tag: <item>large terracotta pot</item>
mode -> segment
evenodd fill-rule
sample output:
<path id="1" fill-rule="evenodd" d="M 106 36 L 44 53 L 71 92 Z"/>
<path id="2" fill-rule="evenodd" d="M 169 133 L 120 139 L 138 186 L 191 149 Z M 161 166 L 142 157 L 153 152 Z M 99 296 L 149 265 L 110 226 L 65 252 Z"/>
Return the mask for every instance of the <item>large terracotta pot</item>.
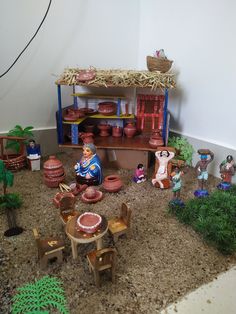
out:
<path id="1" fill-rule="evenodd" d="M 45 184 L 49 187 L 58 187 L 60 183 L 64 180 L 65 176 L 63 165 L 61 161 L 59 160 L 54 156 L 49 156 L 49 160 L 46 161 L 43 166 L 44 170 L 44 180 Z"/>
<path id="2" fill-rule="evenodd" d="M 157 148 L 159 146 L 163 146 L 164 144 L 163 139 L 160 134 L 160 131 L 159 130 L 155 130 L 150 137 L 149 144 L 152 148 Z"/>
<path id="3" fill-rule="evenodd" d="M 123 184 L 119 176 L 117 175 L 111 175 L 106 177 L 105 177 L 103 185 L 103 187 L 106 191 L 111 192 L 117 192 L 122 188 Z"/>
<path id="4" fill-rule="evenodd" d="M 124 128 L 124 132 L 127 137 L 130 138 L 134 137 L 135 133 L 136 135 L 137 130 L 135 126 L 132 122 L 129 122 Z"/>

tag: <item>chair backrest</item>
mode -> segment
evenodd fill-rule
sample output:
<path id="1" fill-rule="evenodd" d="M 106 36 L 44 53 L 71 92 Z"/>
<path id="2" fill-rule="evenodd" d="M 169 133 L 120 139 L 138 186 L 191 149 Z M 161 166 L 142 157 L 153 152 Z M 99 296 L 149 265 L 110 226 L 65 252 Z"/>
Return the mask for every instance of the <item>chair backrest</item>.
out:
<path id="1" fill-rule="evenodd" d="M 113 248 L 105 248 L 97 251 L 96 252 L 96 257 L 95 264 L 94 266 L 96 270 L 101 271 L 105 269 L 112 268 L 115 266 L 116 254 L 116 250 Z"/>
<path id="2" fill-rule="evenodd" d="M 128 204 L 122 203 L 121 208 L 120 214 L 120 218 L 123 220 L 127 227 L 131 226 L 130 225 L 131 216 L 132 210 L 126 205 Z"/>
<path id="3" fill-rule="evenodd" d="M 59 208 L 61 213 L 69 213 L 69 212 L 74 210 L 75 202 L 75 198 L 73 194 L 72 193 L 68 193 L 64 195 L 61 199 L 59 203 Z M 71 194 L 73 195 L 70 195 Z"/>

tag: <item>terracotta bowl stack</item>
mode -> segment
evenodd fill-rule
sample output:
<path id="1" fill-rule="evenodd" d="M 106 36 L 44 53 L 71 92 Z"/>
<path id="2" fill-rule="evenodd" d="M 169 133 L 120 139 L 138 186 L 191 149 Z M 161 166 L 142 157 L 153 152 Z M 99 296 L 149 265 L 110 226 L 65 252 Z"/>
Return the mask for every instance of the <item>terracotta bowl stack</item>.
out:
<path id="1" fill-rule="evenodd" d="M 43 166 L 44 170 L 44 181 L 47 186 L 53 188 L 58 187 L 61 182 L 65 179 L 65 174 L 62 162 L 59 160 L 54 156 L 49 156 L 49 160 L 46 161 Z"/>

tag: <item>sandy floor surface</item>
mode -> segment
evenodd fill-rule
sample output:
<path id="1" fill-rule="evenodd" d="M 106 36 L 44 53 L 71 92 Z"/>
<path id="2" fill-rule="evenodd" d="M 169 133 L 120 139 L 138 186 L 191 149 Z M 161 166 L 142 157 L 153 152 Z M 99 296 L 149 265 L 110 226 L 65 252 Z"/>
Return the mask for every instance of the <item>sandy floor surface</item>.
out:
<path id="1" fill-rule="evenodd" d="M 121 237 L 115 246 L 118 252 L 116 275 L 116 283 L 112 284 L 106 273 L 102 278 L 102 285 L 98 289 L 94 283 L 94 277 L 89 272 L 85 255 L 91 250 L 95 248 L 94 243 L 79 246 L 79 258 L 73 261 L 70 242 L 65 233 L 60 219 L 58 210 L 54 207 L 52 200 L 58 189 L 49 189 L 43 182 L 43 171 L 32 172 L 28 170 L 23 170 L 15 174 L 15 183 L 13 188 L 9 188 L 8 192 L 18 192 L 23 198 L 24 202 L 22 207 L 17 210 L 17 224 L 26 230 L 20 235 L 7 238 L 3 234 L 8 227 L 5 212 L 1 213 L 0 226 L 0 235 L 1 239 L 0 254 L 1 283 L 0 290 L 0 313 L 10 313 L 10 300 L 17 287 L 40 278 L 46 274 L 59 277 L 63 282 L 70 312 L 75 314 L 79 313 L 88 314 L 95 313 L 158 313 L 161 308 L 183 296 L 188 292 L 213 279 L 220 273 L 236 264 L 236 256 L 224 256 L 203 242 L 200 236 L 194 232 L 191 228 L 180 223 L 172 216 L 168 214 L 167 207 L 172 195 L 171 189 L 162 191 L 153 187 L 150 180 L 153 169 L 148 170 L 149 180 L 141 184 L 132 183 L 133 170 L 120 170 L 104 169 L 104 176 L 115 173 L 120 175 L 124 184 L 123 189 L 117 193 L 109 193 L 100 188 L 104 193 L 104 200 L 92 205 L 84 203 L 77 197 L 76 208 L 79 212 L 90 211 L 105 215 L 108 219 L 118 215 L 122 202 L 128 202 L 133 211 L 130 237 Z M 37 258 L 37 250 L 32 231 L 34 227 L 38 228 L 42 236 L 60 236 L 65 242 L 64 261 L 62 265 L 55 263 L 50 264 L 45 272 L 40 270 Z M 182 196 L 184 200 L 193 197 L 193 192 L 197 187 L 197 182 L 192 168 L 184 175 Z M 66 184 L 74 180 L 74 173 L 73 166 L 75 162 L 73 153 L 57 155 L 65 166 L 66 176 Z M 209 190 L 214 189 L 217 184 L 218 180 L 210 175 L 209 182 Z M 107 233 L 104 238 L 104 246 L 112 246 L 112 239 Z"/>

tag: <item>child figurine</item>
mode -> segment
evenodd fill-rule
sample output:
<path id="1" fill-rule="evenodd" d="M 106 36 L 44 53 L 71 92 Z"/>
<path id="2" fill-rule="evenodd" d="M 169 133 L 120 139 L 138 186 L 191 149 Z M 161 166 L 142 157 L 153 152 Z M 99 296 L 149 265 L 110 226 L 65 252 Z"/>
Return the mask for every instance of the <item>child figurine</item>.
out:
<path id="1" fill-rule="evenodd" d="M 144 168 L 143 164 L 139 163 L 141 164 L 138 164 L 137 169 L 136 167 L 134 178 L 133 176 L 133 181 L 137 183 L 141 183 L 146 181 L 146 179 L 145 175 Z"/>
<path id="2" fill-rule="evenodd" d="M 228 155 L 224 161 L 222 161 L 222 162 L 219 167 L 220 167 L 220 172 L 222 180 L 222 181 L 217 187 L 222 190 L 229 190 L 231 187 L 232 176 L 235 174 L 235 163 L 233 158 L 232 155 Z"/>
<path id="3" fill-rule="evenodd" d="M 40 170 L 40 162 L 41 154 L 40 145 L 36 143 L 34 139 L 30 139 L 28 145 L 26 146 L 27 156 L 27 157 L 31 170 L 34 171 Z"/>
<path id="4" fill-rule="evenodd" d="M 170 203 L 170 205 L 175 206 L 184 206 L 184 203 L 181 201 L 180 196 L 180 195 L 182 184 L 181 176 L 185 173 L 182 171 L 180 171 L 180 169 L 177 165 L 174 170 L 171 174 L 171 180 L 173 185 L 172 187 L 173 197 Z"/>
<path id="5" fill-rule="evenodd" d="M 209 195 L 209 194 L 206 188 L 206 183 L 208 179 L 208 173 L 207 168 L 210 162 L 212 162 L 214 158 L 214 153 L 207 149 L 199 149 L 198 152 L 199 155 L 200 153 L 200 158 L 201 160 L 196 163 L 195 169 L 197 172 L 197 174 L 199 189 L 194 192 L 194 195 L 197 197 L 205 197 Z M 209 158 L 208 159 L 208 154 L 211 157 Z"/>

